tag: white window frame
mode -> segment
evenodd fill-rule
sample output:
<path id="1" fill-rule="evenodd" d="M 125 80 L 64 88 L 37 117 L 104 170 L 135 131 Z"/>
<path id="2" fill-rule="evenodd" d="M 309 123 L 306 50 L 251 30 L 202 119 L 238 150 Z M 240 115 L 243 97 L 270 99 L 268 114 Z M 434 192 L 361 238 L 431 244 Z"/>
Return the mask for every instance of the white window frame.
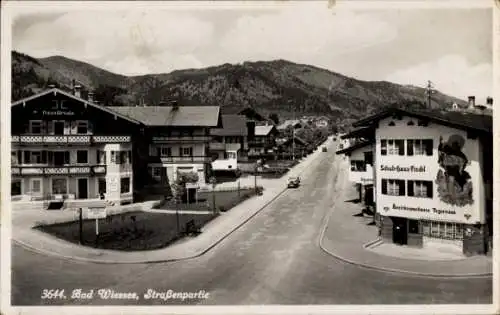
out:
<path id="1" fill-rule="evenodd" d="M 413 155 L 426 155 L 426 151 L 424 145 L 423 140 L 419 139 L 414 139 L 413 142 Z"/>
<path id="2" fill-rule="evenodd" d="M 75 194 L 75 198 L 77 198 L 78 199 L 80 194 L 78 181 L 80 180 L 78 179 L 86 179 L 87 181 L 87 199 L 93 198 L 92 197 L 90 194 L 90 178 L 88 177 L 76 177 L 75 180 L 75 187 L 76 185 Z M 65 194 L 69 194 L 69 191 L 68 193 Z"/>
<path id="3" fill-rule="evenodd" d="M 86 120 L 79 120 L 77 121 L 76 122 L 76 134 L 85 135 L 89 133 L 89 122 Z M 78 129 L 80 125 L 85 125 L 86 131 L 87 132 L 83 133 L 78 132 Z"/>
<path id="4" fill-rule="evenodd" d="M 182 147 L 182 156 L 191 157 L 193 156 L 193 151 L 194 151 L 192 147 Z"/>
<path id="5" fill-rule="evenodd" d="M 398 181 L 393 179 L 387 179 L 387 195 L 394 196 L 400 196 L 399 192 L 399 188 Z"/>
<path id="6" fill-rule="evenodd" d="M 54 178 L 50 178 L 50 191 L 51 195 L 58 194 L 62 195 L 66 195 L 69 194 L 69 178 L 67 177 L 52 177 Z M 60 179 L 64 179 L 66 182 L 66 192 L 64 193 L 54 193 L 53 186 L 54 179 L 55 180 L 59 180 Z"/>
<path id="7" fill-rule="evenodd" d="M 399 151 L 397 145 L 396 147 L 396 143 L 395 139 L 388 139 L 387 142 L 387 155 L 399 155 Z"/>
<path id="8" fill-rule="evenodd" d="M 81 165 L 85 165 L 89 164 L 89 150 L 76 150 L 76 164 Z M 88 161 L 84 162 L 79 162 L 78 159 L 78 153 L 81 152 L 86 152 L 87 157 L 86 160 Z"/>
<path id="9" fill-rule="evenodd" d="M 455 240 L 463 240 L 463 228 L 462 224 L 458 223 L 450 222 L 428 221 L 422 221 L 422 230 L 423 236 L 434 238 L 442 239 Z"/>
<path id="10" fill-rule="evenodd" d="M 30 178 L 30 183 L 29 188 L 30 194 L 39 195 L 43 195 L 43 178 L 35 177 L 37 178 Z M 33 191 L 33 183 L 36 181 L 40 182 L 40 191 L 38 192 Z"/>
<path id="11" fill-rule="evenodd" d="M 42 135 L 42 131 L 43 121 L 41 120 L 30 120 L 29 125 L 29 130 L 30 134 Z M 40 133 L 34 133 L 33 130 L 33 125 L 35 124 L 39 124 L 40 129 Z"/>
<path id="12" fill-rule="evenodd" d="M 120 180 L 120 194 L 126 194 L 131 193 L 132 189 L 132 181 L 131 177 L 125 176 L 127 177 L 121 177 Z M 128 179 L 129 181 L 129 190 L 126 192 L 122 192 L 122 180 L 124 179 Z"/>

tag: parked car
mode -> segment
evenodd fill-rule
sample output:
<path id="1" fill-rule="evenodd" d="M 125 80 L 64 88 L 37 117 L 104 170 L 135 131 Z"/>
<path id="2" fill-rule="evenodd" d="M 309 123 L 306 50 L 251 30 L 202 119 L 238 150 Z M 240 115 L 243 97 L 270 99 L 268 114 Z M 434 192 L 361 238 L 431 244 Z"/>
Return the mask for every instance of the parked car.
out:
<path id="1" fill-rule="evenodd" d="M 288 180 L 287 188 L 298 188 L 300 185 L 300 178 L 298 177 L 290 177 Z"/>
<path id="2" fill-rule="evenodd" d="M 327 152 L 327 147 L 322 147 L 322 152 Z"/>

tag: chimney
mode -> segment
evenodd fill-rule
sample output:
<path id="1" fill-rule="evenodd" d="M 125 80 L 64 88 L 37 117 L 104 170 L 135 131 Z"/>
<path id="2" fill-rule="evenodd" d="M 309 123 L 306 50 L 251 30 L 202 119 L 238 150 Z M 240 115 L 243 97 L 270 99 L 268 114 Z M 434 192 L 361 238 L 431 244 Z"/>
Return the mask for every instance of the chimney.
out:
<path id="1" fill-rule="evenodd" d="M 493 98 L 491 97 L 487 97 L 486 101 L 486 105 L 491 106 L 493 106 Z"/>
<path id="2" fill-rule="evenodd" d="M 475 96 L 469 96 L 468 99 L 468 108 L 470 109 L 474 109 L 475 105 Z"/>
<path id="3" fill-rule="evenodd" d="M 88 92 L 88 101 L 92 103 L 95 103 L 94 98 L 94 93 L 92 92 Z"/>
<path id="4" fill-rule="evenodd" d="M 77 98 L 81 98 L 81 90 L 82 86 L 78 84 L 79 85 L 75 85 L 74 88 L 74 96 L 79 97 Z"/>

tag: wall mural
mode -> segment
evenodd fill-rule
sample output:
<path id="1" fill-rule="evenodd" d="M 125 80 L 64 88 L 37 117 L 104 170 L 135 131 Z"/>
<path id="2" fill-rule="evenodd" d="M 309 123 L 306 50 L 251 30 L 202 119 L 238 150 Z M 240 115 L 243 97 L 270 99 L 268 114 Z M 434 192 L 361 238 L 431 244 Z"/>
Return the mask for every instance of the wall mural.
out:
<path id="1" fill-rule="evenodd" d="M 438 193 L 440 200 L 450 205 L 461 206 L 473 204 L 472 191 L 473 188 L 470 174 L 465 170 L 469 161 L 467 157 L 462 150 L 466 140 L 461 136 L 456 134 L 450 136 L 445 143 L 441 136 L 438 148 L 438 162 L 440 166 L 435 183 L 437 184 Z"/>

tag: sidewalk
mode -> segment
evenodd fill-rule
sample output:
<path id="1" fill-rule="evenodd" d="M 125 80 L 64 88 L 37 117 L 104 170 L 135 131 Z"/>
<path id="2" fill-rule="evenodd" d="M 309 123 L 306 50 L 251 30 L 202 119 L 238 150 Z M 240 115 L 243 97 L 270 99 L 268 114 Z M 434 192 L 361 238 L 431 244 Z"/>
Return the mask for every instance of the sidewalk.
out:
<path id="1" fill-rule="evenodd" d="M 478 256 L 468 258 L 464 256 L 458 257 L 457 253 L 440 253 L 439 248 L 426 251 L 382 243 L 377 238 L 377 229 L 375 225 L 366 225 L 371 222 L 373 218 L 352 216 L 361 212 L 361 205 L 349 201 L 359 197 L 352 184 L 348 182 L 347 162 L 339 159 L 339 174 L 335 193 L 336 203 L 323 229 L 319 247 L 329 254 L 346 262 L 368 268 L 389 272 L 394 272 L 433 277 L 483 277 L 492 275 L 492 257 Z"/>
<path id="2" fill-rule="evenodd" d="M 215 246 L 221 241 L 244 224 L 282 194 L 286 189 L 286 183 L 288 176 L 296 176 L 302 174 L 312 163 L 320 163 L 324 154 L 319 149 L 289 171 L 287 175 L 279 179 L 257 179 L 257 184 L 264 187 L 263 195 L 250 198 L 210 222 L 202 228 L 202 233 L 196 237 L 186 239 L 163 249 L 137 252 L 126 252 L 91 248 L 70 243 L 31 228 L 35 222 L 28 220 L 29 214 L 23 214 L 21 210 L 13 214 L 12 236 L 13 241 L 33 251 L 62 258 L 97 263 L 123 264 L 140 263 L 165 262 L 194 258 L 203 254 Z M 63 222 L 76 214 L 68 211 L 68 214 L 62 215 L 59 211 L 57 222 Z M 49 212 L 43 212 L 44 221 L 54 220 L 56 215 Z M 152 208 L 153 202 L 148 203 L 141 205 L 145 211 Z M 331 142 L 331 137 L 327 141 Z"/>

